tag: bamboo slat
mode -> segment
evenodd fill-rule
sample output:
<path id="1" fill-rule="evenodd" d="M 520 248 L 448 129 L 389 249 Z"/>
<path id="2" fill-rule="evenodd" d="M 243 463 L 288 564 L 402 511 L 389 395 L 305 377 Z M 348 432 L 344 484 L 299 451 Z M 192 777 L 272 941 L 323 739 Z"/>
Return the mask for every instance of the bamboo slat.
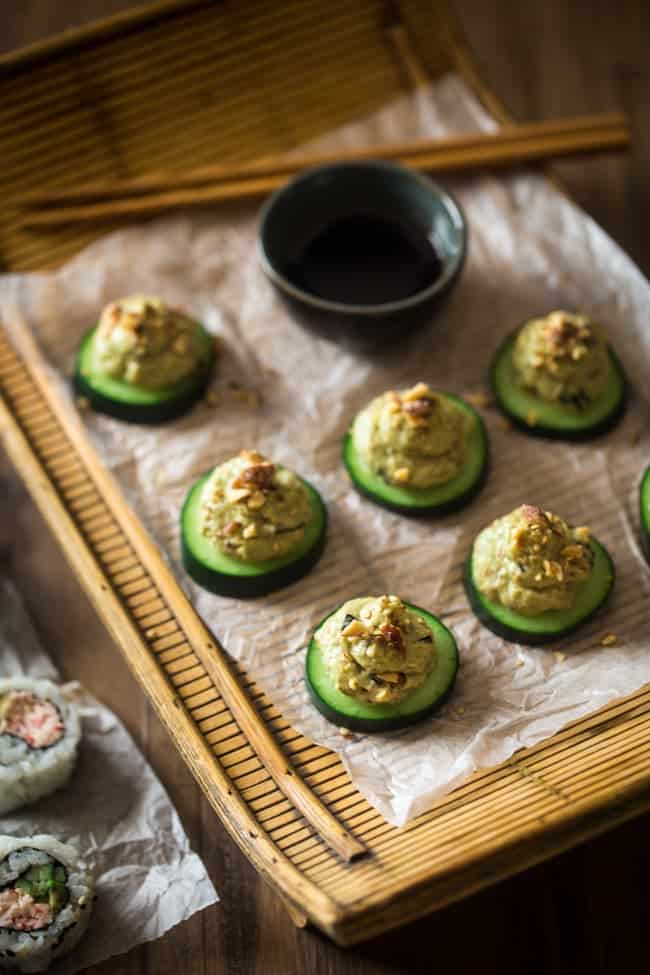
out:
<path id="1" fill-rule="evenodd" d="M 408 921 L 529 866 L 650 807 L 650 689 L 644 689 L 581 720 L 498 767 L 479 772 L 402 830 L 394 829 L 355 789 L 337 756 L 304 738 L 286 722 L 266 693 L 236 663 L 226 672 L 217 646 L 192 611 L 108 475 L 97 462 L 82 427 L 66 415 L 36 349 L 14 350 L 0 325 L 0 437 L 80 579 L 210 803 L 253 864 L 282 897 L 297 925 L 309 919 L 341 944 L 354 943 Z M 484 87 L 444 2 L 404 0 L 401 25 L 382 0 L 334 0 L 325 8 L 316 0 L 248 0 L 237 6 L 194 0 L 168 0 L 0 60 L 0 129 L 2 133 L 0 253 L 14 270 L 56 267 L 108 227 L 66 227 L 33 235 L 17 227 L 14 199 L 47 183 L 51 189 L 185 168 L 190 143 L 193 167 L 275 155 L 377 107 L 404 88 L 451 69 L 461 72 L 499 122 L 510 123 L 502 105 Z M 363 848 L 368 854 L 350 863 L 346 855 Z M 295 74 L 286 76 L 288 43 Z M 325 84 L 330 94 L 324 110 L 321 94 Z M 344 853 L 334 853 L 325 836 Z"/>

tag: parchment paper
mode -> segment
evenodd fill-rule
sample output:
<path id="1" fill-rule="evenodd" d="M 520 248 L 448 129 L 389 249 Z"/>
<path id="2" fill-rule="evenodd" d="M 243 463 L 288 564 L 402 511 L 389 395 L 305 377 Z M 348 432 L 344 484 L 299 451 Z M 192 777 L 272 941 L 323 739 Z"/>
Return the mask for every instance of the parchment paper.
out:
<path id="1" fill-rule="evenodd" d="M 75 684 L 64 685 L 64 692 L 77 699 L 81 708 L 83 733 L 78 762 L 67 790 L 0 818 L 0 833 L 20 836 L 47 833 L 74 844 L 95 875 L 98 897 L 87 933 L 73 953 L 52 968 L 60 975 L 68 975 L 163 935 L 166 931 L 219 899 L 199 857 L 191 851 L 185 831 L 162 785 L 114 714 Z M 44 652 L 14 586 L 0 577 L 0 676 L 15 676 L 21 674 L 58 681 L 56 669 Z"/>
<path id="2" fill-rule="evenodd" d="M 243 660 L 291 722 L 311 737 L 341 753 L 357 787 L 394 823 L 403 824 L 480 767 L 493 764 L 555 732 L 563 725 L 650 681 L 650 576 L 638 550 L 637 485 L 648 452 L 649 286 L 634 265 L 595 224 L 538 175 L 523 173 L 503 178 L 484 176 L 448 181 L 466 212 L 470 230 L 469 260 L 457 289 L 431 328 L 391 349 L 369 356 L 313 336 L 292 319 L 261 272 L 255 253 L 257 208 L 236 206 L 171 217 L 120 232 L 96 242 L 55 275 L 8 276 L 0 284 L 0 308 L 19 342 L 21 327 L 35 330 L 54 367 L 69 375 L 79 338 L 107 301 L 134 291 L 150 292 L 186 306 L 221 338 L 224 351 L 214 388 L 222 400 L 162 429 L 135 428 L 85 412 L 83 419 L 103 454 L 169 558 L 197 608 L 231 654 Z M 606 438 L 582 447 L 541 442 L 505 429 L 494 410 L 486 411 L 493 456 L 492 474 L 480 498 L 464 511 L 437 522 L 413 522 L 382 510 L 354 494 L 340 463 L 340 441 L 353 414 L 373 395 L 420 380 L 460 393 L 485 386 L 488 364 L 499 340 L 523 320 L 558 307 L 583 309 L 605 323 L 637 393 L 624 423 Z M 455 696 L 437 718 L 398 734 L 346 740 L 310 707 L 303 684 L 304 647 L 311 628 L 343 598 L 385 592 L 398 594 L 439 614 L 454 629 L 463 662 Z M 329 505 L 331 533 L 323 561 L 306 579 L 253 604 L 209 595 L 190 583 L 179 563 L 178 514 L 186 491 L 197 476 L 243 447 L 256 447 L 315 482 Z M 614 556 L 617 570 L 616 593 L 607 611 L 556 648 L 533 650 L 506 643 L 483 629 L 470 613 L 461 587 L 461 566 L 474 536 L 486 523 L 523 502 L 538 504 L 576 523 L 588 523 Z M 330 147 L 492 127 L 492 123 L 460 80 L 451 76 L 318 143 Z M 611 630 L 619 640 L 615 647 L 600 647 L 600 638 Z"/>

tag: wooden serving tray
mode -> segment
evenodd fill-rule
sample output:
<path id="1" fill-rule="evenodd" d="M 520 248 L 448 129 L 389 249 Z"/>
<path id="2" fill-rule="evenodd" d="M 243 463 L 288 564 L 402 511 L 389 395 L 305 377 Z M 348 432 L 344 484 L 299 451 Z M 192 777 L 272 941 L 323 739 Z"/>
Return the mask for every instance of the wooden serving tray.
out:
<path id="1" fill-rule="evenodd" d="M 284 899 L 298 925 L 311 921 L 341 944 L 352 944 L 404 923 L 548 857 L 650 807 L 650 689 L 618 701 L 499 766 L 477 774 L 402 830 L 392 827 L 357 792 L 336 755 L 304 738 L 285 721 L 266 694 L 227 658 L 197 616 L 154 545 L 96 455 L 80 423 L 64 410 L 34 345 L 16 350 L 0 327 L 0 435 L 7 450 L 85 588 L 211 804 L 250 860 Z M 0 60 L 0 130 L 2 134 L 0 252 L 6 268 L 18 270 L 55 268 L 111 225 L 66 228 L 40 235 L 18 230 L 11 200 L 47 180 L 50 186 L 186 166 L 189 149 L 193 165 L 280 152 L 376 108 L 418 79 L 411 60 L 389 38 L 396 5 L 372 0 L 244 0 L 236 5 L 194 0 L 171 0 L 146 7 Z M 507 124 L 504 109 L 481 83 L 443 0 L 406 0 L 400 10 L 416 61 L 432 78 L 452 69 L 461 74 L 495 116 Z"/>

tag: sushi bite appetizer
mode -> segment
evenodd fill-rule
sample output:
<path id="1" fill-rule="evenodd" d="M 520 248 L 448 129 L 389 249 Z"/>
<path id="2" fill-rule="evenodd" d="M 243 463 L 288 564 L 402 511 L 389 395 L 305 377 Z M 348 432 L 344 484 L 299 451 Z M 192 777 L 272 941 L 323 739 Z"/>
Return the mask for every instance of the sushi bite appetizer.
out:
<path id="1" fill-rule="evenodd" d="M 45 971 L 52 962 L 73 950 L 84 934 L 90 918 L 94 897 L 94 880 L 82 863 L 75 848 L 46 835 L 21 838 L 0 835 L 0 970 L 30 973 Z"/>
<path id="2" fill-rule="evenodd" d="M 456 643 L 452 634 L 435 616 L 394 596 L 384 595 L 377 597 L 366 596 L 347 601 L 321 622 L 314 632 L 309 645 L 306 662 L 306 682 L 313 704 L 327 719 L 338 726 L 361 732 L 379 732 L 399 729 L 423 720 L 440 707 L 453 688 L 459 663 Z"/>
<path id="3" fill-rule="evenodd" d="M 536 318 L 525 323 L 501 345 L 492 364 L 491 382 L 498 406 L 512 421 L 531 434 L 573 440 L 586 439 L 605 432 L 614 426 L 624 413 L 626 397 L 626 382 L 622 367 L 608 343 L 603 328 L 586 316 L 557 310 L 544 317 Z"/>
<path id="4" fill-rule="evenodd" d="M 476 537 L 466 565 L 465 584 L 467 596 L 476 615 L 487 628 L 506 639 L 525 644 L 542 644 L 567 635 L 588 619 L 603 605 L 610 593 L 614 582 L 614 567 L 608 552 L 591 534 L 587 527 L 572 528 L 559 516 L 535 506 L 525 504 L 492 522 Z"/>
<path id="5" fill-rule="evenodd" d="M 263 595 L 294 582 L 308 572 L 321 556 L 325 543 L 327 515 L 318 491 L 291 470 L 272 462 L 256 451 L 243 449 L 239 454 L 216 467 L 197 481 L 189 491 L 181 514 L 181 533 L 183 562 L 188 573 L 202 587 L 218 594 L 245 598 Z"/>
<path id="6" fill-rule="evenodd" d="M 391 390 L 372 400 L 356 417 L 344 440 L 343 459 L 356 490 L 382 506 L 406 515 L 444 515 L 469 503 L 483 485 L 488 469 L 488 444 L 486 432 L 480 416 L 468 403 L 453 395 L 432 391 L 426 383 L 420 382 L 413 387 L 399 392 Z"/>
<path id="7" fill-rule="evenodd" d="M 650 466 L 648 466 L 645 471 L 641 481 L 640 490 L 640 518 L 642 547 L 648 563 L 650 564 Z"/>
<path id="8" fill-rule="evenodd" d="M 122 420 L 140 423 L 156 423 L 175 418 L 186 412 L 202 395 L 209 380 L 215 357 L 215 341 L 200 324 L 181 311 L 154 297 L 133 295 L 111 303 L 104 308 L 98 324 L 86 333 L 78 353 L 74 380 L 77 392 L 96 410 Z"/>
<path id="9" fill-rule="evenodd" d="M 0 679 L 0 814 L 4 814 L 52 793 L 65 785 L 74 769 L 80 737 L 80 722 L 77 706 L 62 695 L 58 687 L 49 681 L 19 677 Z"/>

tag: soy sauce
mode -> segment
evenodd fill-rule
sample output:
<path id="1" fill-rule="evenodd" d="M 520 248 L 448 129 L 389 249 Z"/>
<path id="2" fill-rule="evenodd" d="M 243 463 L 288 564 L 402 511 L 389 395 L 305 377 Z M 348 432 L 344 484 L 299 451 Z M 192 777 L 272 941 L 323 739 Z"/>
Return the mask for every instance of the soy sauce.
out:
<path id="1" fill-rule="evenodd" d="M 299 287 L 322 299 L 356 305 L 374 305 L 402 300 L 427 288 L 441 276 L 442 264 L 433 244 L 425 229 L 369 212 L 358 212 L 337 219 L 320 228 L 310 236 L 288 269 L 288 277 Z"/>

